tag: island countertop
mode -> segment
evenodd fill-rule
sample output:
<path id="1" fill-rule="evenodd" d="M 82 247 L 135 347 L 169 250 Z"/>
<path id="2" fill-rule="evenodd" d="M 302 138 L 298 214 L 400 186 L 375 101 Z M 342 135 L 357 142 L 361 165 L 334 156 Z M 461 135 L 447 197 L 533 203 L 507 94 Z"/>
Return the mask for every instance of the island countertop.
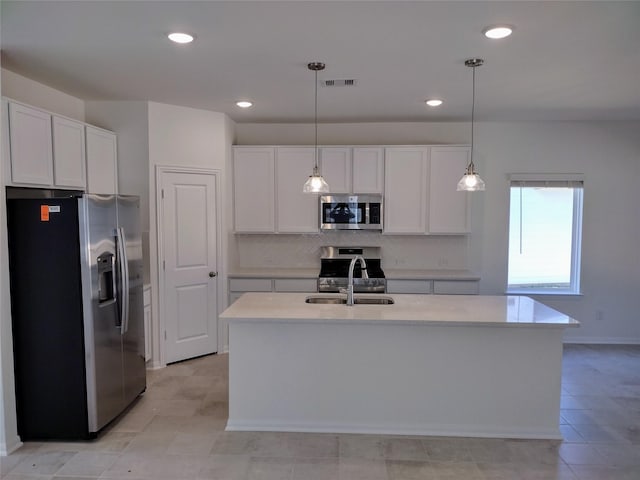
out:
<path id="1" fill-rule="evenodd" d="M 391 305 L 359 305 L 349 306 L 338 304 L 305 304 L 305 299 L 310 296 L 336 296 L 337 294 L 282 293 L 268 292 L 251 292 L 243 295 L 225 311 L 221 314 L 221 318 L 234 322 L 266 320 L 273 321 L 374 323 L 383 324 L 412 324 L 465 325 L 503 327 L 534 326 L 562 328 L 580 326 L 578 321 L 526 296 L 435 295 L 394 294 L 385 296 L 392 297 L 395 303 Z M 366 297 L 368 294 L 356 294 L 355 297 Z"/>

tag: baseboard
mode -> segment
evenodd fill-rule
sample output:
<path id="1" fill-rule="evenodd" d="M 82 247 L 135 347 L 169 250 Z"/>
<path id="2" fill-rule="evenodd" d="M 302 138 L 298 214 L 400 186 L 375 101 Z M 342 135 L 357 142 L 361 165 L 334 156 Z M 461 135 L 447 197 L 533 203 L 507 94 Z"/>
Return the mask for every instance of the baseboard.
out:
<path id="1" fill-rule="evenodd" d="M 558 428 L 549 428 L 549 429 L 534 427 L 515 430 L 488 425 L 484 426 L 480 425 L 390 425 L 386 424 L 374 425 L 310 423 L 300 424 L 293 422 L 269 421 L 251 422 L 228 420 L 225 431 L 261 431 L 284 432 L 330 433 L 343 434 L 376 434 L 380 435 L 466 437 L 491 438 L 541 439 L 556 440 L 562 440 L 563 438 Z"/>
<path id="2" fill-rule="evenodd" d="M 0 457 L 4 457 L 14 452 L 23 445 L 23 444 L 17 435 L 11 442 L 5 443 L 0 443 Z"/>
<path id="3" fill-rule="evenodd" d="M 640 345 L 640 337 L 572 337 L 563 340 L 563 343 L 568 344 L 598 344 L 621 345 Z"/>

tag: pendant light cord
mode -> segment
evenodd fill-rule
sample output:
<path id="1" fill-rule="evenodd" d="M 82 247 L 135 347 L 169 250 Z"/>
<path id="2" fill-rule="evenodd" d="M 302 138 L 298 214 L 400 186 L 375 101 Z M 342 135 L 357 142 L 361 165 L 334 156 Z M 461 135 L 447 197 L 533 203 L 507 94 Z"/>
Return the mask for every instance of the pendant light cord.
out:
<path id="1" fill-rule="evenodd" d="M 475 74 L 476 66 L 472 66 L 472 105 L 471 128 L 471 143 L 470 162 L 469 166 L 472 173 L 474 171 L 473 155 L 474 137 L 474 123 L 475 101 Z"/>
<path id="2" fill-rule="evenodd" d="M 314 112 L 315 134 L 315 145 L 314 154 L 315 166 L 316 172 L 318 169 L 318 128 L 317 115 L 318 93 L 318 81 L 317 83 L 318 70 L 315 70 L 315 103 Z"/>

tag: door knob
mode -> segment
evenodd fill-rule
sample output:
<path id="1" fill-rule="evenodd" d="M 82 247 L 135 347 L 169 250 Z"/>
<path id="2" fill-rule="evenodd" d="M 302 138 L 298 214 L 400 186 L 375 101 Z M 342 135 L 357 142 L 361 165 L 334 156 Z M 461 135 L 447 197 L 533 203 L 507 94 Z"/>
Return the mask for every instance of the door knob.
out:
<path id="1" fill-rule="evenodd" d="M 210 272 L 209 273 L 209 277 L 214 278 L 212 277 L 216 277 L 217 273 L 218 272 L 214 272 L 212 271 Z"/>

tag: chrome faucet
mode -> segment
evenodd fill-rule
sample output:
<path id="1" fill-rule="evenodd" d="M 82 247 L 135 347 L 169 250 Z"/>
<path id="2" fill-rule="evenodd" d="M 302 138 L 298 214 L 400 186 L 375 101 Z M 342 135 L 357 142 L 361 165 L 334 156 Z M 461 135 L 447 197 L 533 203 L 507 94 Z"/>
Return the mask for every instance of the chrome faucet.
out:
<path id="1" fill-rule="evenodd" d="M 348 285 L 347 289 L 341 289 L 340 292 L 347 294 L 347 299 L 346 306 L 354 306 L 354 297 L 353 274 L 355 265 L 357 261 L 360 261 L 361 266 L 362 278 L 368 279 L 367 267 L 365 260 L 362 256 L 358 255 L 353 257 L 351 261 L 349 266 L 348 277 Z"/>

